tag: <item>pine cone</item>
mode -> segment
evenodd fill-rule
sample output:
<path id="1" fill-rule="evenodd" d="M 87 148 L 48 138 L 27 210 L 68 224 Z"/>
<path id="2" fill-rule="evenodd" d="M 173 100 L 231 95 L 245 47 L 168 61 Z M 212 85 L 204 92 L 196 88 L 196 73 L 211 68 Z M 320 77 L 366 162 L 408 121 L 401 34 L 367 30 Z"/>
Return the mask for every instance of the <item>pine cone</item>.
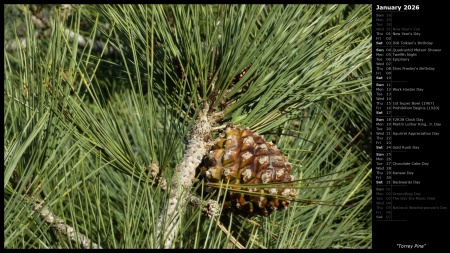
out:
<path id="1" fill-rule="evenodd" d="M 245 184 L 245 186 L 230 186 L 227 192 L 226 201 L 223 205 L 225 210 L 228 208 L 238 214 L 249 215 L 261 214 L 265 216 L 269 215 L 271 211 L 281 208 L 287 208 L 290 204 L 289 198 L 296 197 L 296 191 L 292 187 L 292 183 L 287 183 L 295 180 L 291 174 L 291 165 L 274 144 L 266 141 L 262 137 L 248 129 L 230 128 L 230 127 L 225 130 L 225 138 L 219 138 L 212 147 L 209 153 L 205 158 L 201 168 L 201 176 L 209 183 L 221 182 L 224 184 L 228 183 L 234 185 Z M 252 185 L 262 185 L 275 182 L 286 183 L 275 186 L 265 187 L 252 187 Z M 248 193 L 242 193 L 243 190 Z"/>

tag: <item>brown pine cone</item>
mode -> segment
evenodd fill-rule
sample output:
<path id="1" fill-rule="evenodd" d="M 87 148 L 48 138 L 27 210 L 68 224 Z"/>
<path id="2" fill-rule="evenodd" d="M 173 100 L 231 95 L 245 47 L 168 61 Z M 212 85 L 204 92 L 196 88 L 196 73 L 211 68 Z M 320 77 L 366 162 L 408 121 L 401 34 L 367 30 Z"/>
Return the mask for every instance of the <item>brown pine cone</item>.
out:
<path id="1" fill-rule="evenodd" d="M 230 127 L 225 130 L 225 138 L 218 138 L 203 162 L 201 168 L 201 175 L 206 182 L 208 186 L 215 188 L 219 187 L 217 183 L 222 182 L 224 187 L 227 183 L 232 184 L 228 189 L 225 203 L 223 205 L 225 209 L 229 209 L 238 214 L 249 215 L 261 214 L 265 216 L 269 215 L 271 211 L 281 208 L 285 208 L 289 207 L 291 199 L 296 197 L 296 191 L 292 187 L 292 183 L 287 183 L 295 180 L 291 173 L 291 165 L 275 145 L 264 140 L 264 138 L 248 129 L 231 128 Z M 261 187 L 261 185 L 277 182 L 281 184 L 275 186 Z"/>

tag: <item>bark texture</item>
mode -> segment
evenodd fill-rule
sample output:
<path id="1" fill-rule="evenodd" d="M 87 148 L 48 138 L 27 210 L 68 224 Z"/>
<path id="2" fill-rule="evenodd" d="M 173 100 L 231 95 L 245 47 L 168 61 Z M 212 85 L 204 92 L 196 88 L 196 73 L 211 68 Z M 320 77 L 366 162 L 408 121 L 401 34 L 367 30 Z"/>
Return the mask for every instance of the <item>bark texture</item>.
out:
<path id="1" fill-rule="evenodd" d="M 158 219 L 158 237 L 164 245 L 164 248 L 170 248 L 172 245 L 178 229 L 178 225 L 181 212 L 185 212 L 180 208 L 185 206 L 186 202 L 189 201 L 190 190 L 192 186 L 195 175 L 196 169 L 201 162 L 203 157 L 206 153 L 207 141 L 210 135 L 211 129 L 211 125 L 208 118 L 209 105 L 205 103 L 204 109 L 200 112 L 189 133 L 188 140 L 188 145 L 179 165 L 177 166 L 175 175 L 171 184 L 169 195 L 168 205 L 163 209 L 161 214 Z"/>
<path id="2" fill-rule="evenodd" d="M 64 235 L 67 235 L 72 241 L 80 244 L 83 249 L 102 249 L 102 247 L 91 240 L 86 236 L 78 232 L 71 226 L 67 224 L 61 219 L 55 215 L 47 208 L 43 208 L 44 202 L 43 200 L 37 200 L 34 205 L 34 210 L 39 213 L 41 218 L 44 219 L 47 224 L 50 224 L 51 228 L 59 232 Z"/>

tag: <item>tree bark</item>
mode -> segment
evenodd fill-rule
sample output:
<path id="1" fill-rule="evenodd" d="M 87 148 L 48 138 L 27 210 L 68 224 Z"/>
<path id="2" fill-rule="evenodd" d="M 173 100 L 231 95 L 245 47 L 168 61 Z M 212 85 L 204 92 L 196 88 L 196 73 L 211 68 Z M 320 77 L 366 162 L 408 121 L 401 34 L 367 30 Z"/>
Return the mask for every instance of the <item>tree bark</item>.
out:
<path id="1" fill-rule="evenodd" d="M 200 112 L 189 133 L 187 148 L 179 164 L 176 169 L 175 175 L 171 184 L 168 203 L 162 211 L 158 219 L 157 230 L 158 239 L 164 244 L 164 248 L 170 248 L 172 245 L 179 227 L 180 215 L 185 210 L 181 210 L 189 199 L 190 191 L 195 175 L 196 169 L 200 164 L 204 155 L 206 154 L 207 141 L 209 138 L 211 130 L 211 123 L 209 122 L 208 115 L 209 106 L 206 101 L 203 110 Z"/>

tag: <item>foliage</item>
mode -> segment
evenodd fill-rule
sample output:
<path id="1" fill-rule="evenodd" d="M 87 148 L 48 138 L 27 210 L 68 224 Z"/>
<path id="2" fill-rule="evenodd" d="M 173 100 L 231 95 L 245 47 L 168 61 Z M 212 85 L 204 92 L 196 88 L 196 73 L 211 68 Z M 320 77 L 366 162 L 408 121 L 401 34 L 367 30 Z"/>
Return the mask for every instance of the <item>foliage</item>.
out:
<path id="1" fill-rule="evenodd" d="M 157 248 L 161 243 L 156 236 L 156 223 L 168 195 L 148 172 L 152 162 L 159 165 L 162 179 L 170 180 L 189 140 L 188 131 L 205 102 L 211 102 L 210 114 L 224 116 L 215 126 L 230 123 L 246 127 L 265 135 L 267 140 L 274 141 L 293 164 L 293 173 L 300 182 L 300 199 L 289 209 L 271 214 L 268 218 L 259 217 L 247 218 L 225 213 L 219 221 L 202 216 L 201 209 L 183 205 L 182 226 L 174 243 L 175 248 L 289 248 L 371 248 L 371 5 L 177 5 L 79 5 L 64 9 L 50 5 L 5 5 L 4 110 L 4 248 L 78 248 L 82 246 L 45 222 L 33 206 L 41 199 L 45 206 L 74 229 L 105 248 Z M 46 17 L 45 28 L 39 27 L 35 19 Z M 212 197 L 205 193 L 199 196 L 205 199 Z M 200 192 L 203 184 L 196 184 Z"/>

